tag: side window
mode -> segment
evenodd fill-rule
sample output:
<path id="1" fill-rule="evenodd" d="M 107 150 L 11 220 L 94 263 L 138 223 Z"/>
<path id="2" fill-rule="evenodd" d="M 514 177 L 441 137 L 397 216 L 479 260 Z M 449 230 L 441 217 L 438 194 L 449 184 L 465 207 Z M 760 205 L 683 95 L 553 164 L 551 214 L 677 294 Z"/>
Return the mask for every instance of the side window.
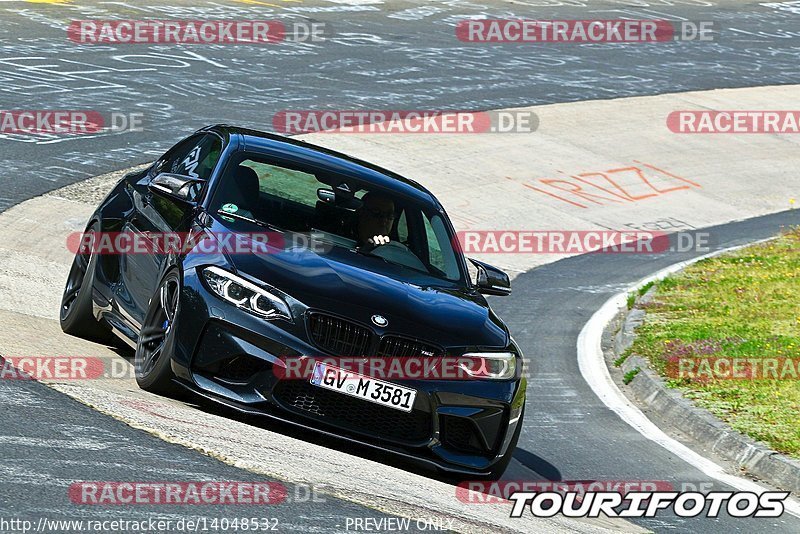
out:
<path id="1" fill-rule="evenodd" d="M 449 246 L 449 240 L 447 231 L 443 222 L 439 215 L 434 215 L 429 219 L 427 214 L 423 214 L 422 220 L 424 226 L 430 265 L 442 272 L 447 278 L 453 280 L 459 278 L 459 271 L 456 257 L 451 246 Z"/>
<path id="2" fill-rule="evenodd" d="M 155 173 L 171 173 L 174 165 L 176 165 L 178 160 L 186 157 L 191 149 L 195 146 L 202 140 L 202 136 L 193 136 L 181 142 L 166 152 L 156 164 L 155 169 Z"/>
<path id="3" fill-rule="evenodd" d="M 406 211 L 403 210 L 397 222 L 397 234 L 398 240 L 402 243 L 408 243 L 409 237 L 409 233 L 406 215 Z"/>
<path id="4" fill-rule="evenodd" d="M 187 175 L 207 181 L 210 177 L 220 157 L 222 142 L 218 137 L 212 134 L 203 134 L 191 137 L 170 150 L 157 164 L 156 172 L 163 172 Z"/>
<path id="5" fill-rule="evenodd" d="M 426 239 L 430 264 L 440 270 L 445 271 L 444 264 L 441 248 L 428 217 L 424 215 L 423 220 L 426 235 Z"/>
<path id="6" fill-rule="evenodd" d="M 315 208 L 317 201 L 317 189 L 322 185 L 313 174 L 246 159 L 240 166 L 248 167 L 254 170 L 258 176 L 260 192 L 279 198 L 299 203 Z"/>

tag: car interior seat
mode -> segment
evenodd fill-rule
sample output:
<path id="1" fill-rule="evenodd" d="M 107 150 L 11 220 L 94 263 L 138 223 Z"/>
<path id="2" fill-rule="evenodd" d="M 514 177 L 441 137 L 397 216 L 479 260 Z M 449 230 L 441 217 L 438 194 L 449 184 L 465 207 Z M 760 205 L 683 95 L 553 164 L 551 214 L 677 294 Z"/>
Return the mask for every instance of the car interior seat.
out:
<path id="1" fill-rule="evenodd" d="M 234 177 L 229 183 L 229 189 L 225 198 L 225 202 L 236 204 L 240 210 L 244 210 L 248 211 L 255 216 L 258 210 L 260 192 L 259 179 L 256 171 L 251 168 L 243 166 L 237 166 Z"/>

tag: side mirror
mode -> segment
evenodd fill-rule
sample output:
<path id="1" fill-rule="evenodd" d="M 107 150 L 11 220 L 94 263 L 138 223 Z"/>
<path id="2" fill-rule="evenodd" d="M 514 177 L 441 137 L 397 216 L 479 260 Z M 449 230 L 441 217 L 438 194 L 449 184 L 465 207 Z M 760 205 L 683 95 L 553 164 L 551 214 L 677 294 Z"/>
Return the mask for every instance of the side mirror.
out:
<path id="1" fill-rule="evenodd" d="M 336 199 L 336 196 L 334 191 L 330 189 L 324 188 L 318 188 L 317 191 L 317 198 L 321 201 L 325 203 L 334 203 Z"/>
<path id="2" fill-rule="evenodd" d="M 504 296 L 511 294 L 511 287 L 510 280 L 507 274 L 499 269 L 483 262 L 470 258 L 467 259 L 477 268 L 477 288 L 480 293 L 490 295 Z"/>
<path id="3" fill-rule="evenodd" d="M 165 173 L 160 173 L 150 182 L 149 187 L 152 191 L 186 203 L 193 203 L 196 199 L 202 188 L 205 183 L 205 181 L 189 176 L 177 174 Z"/>

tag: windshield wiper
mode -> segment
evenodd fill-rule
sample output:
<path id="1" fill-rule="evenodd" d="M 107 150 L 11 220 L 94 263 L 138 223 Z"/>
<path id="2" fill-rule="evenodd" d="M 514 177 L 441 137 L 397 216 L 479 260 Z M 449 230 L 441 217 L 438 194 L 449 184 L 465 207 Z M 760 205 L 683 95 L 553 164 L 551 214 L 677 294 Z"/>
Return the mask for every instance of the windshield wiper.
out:
<path id="1" fill-rule="evenodd" d="M 278 227 L 266 222 L 234 213 L 225 212 L 221 209 L 216 212 L 220 215 L 251 223 L 277 232 L 284 232 L 284 230 Z"/>

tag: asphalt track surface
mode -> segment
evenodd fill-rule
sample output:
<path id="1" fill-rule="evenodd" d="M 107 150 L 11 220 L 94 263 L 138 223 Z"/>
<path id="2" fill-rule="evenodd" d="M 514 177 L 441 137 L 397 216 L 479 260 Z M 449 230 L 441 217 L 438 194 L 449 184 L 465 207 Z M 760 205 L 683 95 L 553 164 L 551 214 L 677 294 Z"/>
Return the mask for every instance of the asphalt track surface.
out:
<path id="1" fill-rule="evenodd" d="M 236 3 L 212 5 L 205 14 L 248 17 L 255 13 L 329 21 L 340 37 L 322 45 L 256 47 L 126 47 L 116 50 L 70 44 L 60 23 L 79 18 L 102 18 L 117 8 L 130 18 L 153 18 L 159 10 L 146 3 L 85 3 L 69 6 L 0 1 L 0 109 L 96 109 L 106 112 L 145 112 L 145 131 L 103 135 L 90 139 L 0 136 L 0 211 L 43 192 L 101 173 L 153 159 L 186 133 L 208 123 L 225 121 L 268 128 L 273 113 L 283 109 L 414 109 L 483 109 L 727 87 L 798 83 L 800 23 L 791 9 L 737 3 L 709 8 L 704 2 L 651 2 L 629 7 L 617 3 L 539 7 L 494 2 L 466 5 L 450 2 L 400 2 L 352 7 L 328 2 L 302 2 L 277 10 Z M 596 254 L 563 260 L 518 276 L 512 297 L 491 301 L 536 367 L 537 377 L 529 382 L 529 405 L 516 459 L 544 480 L 666 480 L 676 486 L 713 482 L 674 455 L 645 439 L 603 406 L 582 379 L 574 356 L 578 331 L 607 298 L 642 277 L 689 256 L 677 254 L 654 256 Z M 157 480 L 172 477 L 220 480 L 261 480 L 206 456 L 164 442 L 91 410 L 38 383 L 2 381 L 0 431 L 4 461 L 0 462 L 0 515 L 56 518 L 146 516 L 152 509 L 77 509 L 63 493 L 53 494 L 52 481 L 66 488 L 74 480 Z M 713 20 L 724 25 L 719 42 L 594 47 L 571 45 L 529 47 L 464 45 L 453 40 L 453 21 L 468 15 L 602 18 L 599 14 Z M 383 516 L 366 508 L 329 498 L 325 503 L 300 503 L 268 510 L 286 529 L 340 531 L 344 516 Z M 657 520 L 634 520 L 656 531 L 695 532 L 800 531 L 800 521 L 788 515 L 778 520 L 684 519 L 661 515 Z M 723 247 L 774 235 L 782 225 L 800 224 L 797 211 L 715 227 L 716 245 Z M 201 3 L 172 2 L 176 18 Z M 158 508 L 158 515 L 182 516 L 187 512 Z M 193 515 L 215 515 L 216 511 L 197 508 Z"/>
<path id="2" fill-rule="evenodd" d="M 610 298 L 641 279 L 668 266 L 701 255 L 674 253 L 654 255 L 589 254 L 570 258 L 537 268 L 515 278 L 511 297 L 492 299 L 492 306 L 508 323 L 511 330 L 534 367 L 534 378 L 529 382 L 526 418 L 515 459 L 548 480 L 640 480 L 669 482 L 673 488 L 691 490 L 704 483 L 717 492 L 732 490 L 694 469 L 670 451 L 654 444 L 630 427 L 601 403 L 581 376 L 576 355 L 576 341 L 581 330 L 592 315 Z M 662 515 L 653 520 L 632 520 L 655 531 L 686 532 L 798 532 L 800 519 L 785 514 L 780 522 L 726 518 L 712 519 L 687 519 Z M 704 230 L 710 233 L 713 251 L 776 235 L 782 227 L 800 224 L 800 214 L 795 210 L 723 225 Z M 679 436 L 680 429 L 670 429 Z"/>
<path id="3" fill-rule="evenodd" d="M 75 137 L 0 135 L 1 168 L 0 211 L 31 197 L 95 175 L 152 160 L 189 132 L 211 123 L 224 122 L 270 129 L 274 113 L 287 109 L 443 109 L 482 110 L 719 88 L 797 83 L 800 78 L 800 8 L 790 3 L 761 5 L 755 2 L 686 0 L 531 0 L 527 2 L 483 1 L 280 0 L 278 9 L 256 2 L 175 0 L 165 3 L 150 0 L 123 2 L 76 1 L 67 5 L 0 0 L 0 109 L 91 109 L 108 116 L 112 113 L 143 113 L 144 130 Z M 322 43 L 287 43 L 263 46 L 193 45 L 79 45 L 67 40 L 66 28 L 71 20 L 112 18 L 241 19 L 254 18 L 327 23 L 333 36 Z M 455 38 L 455 24 L 466 17 L 568 19 L 623 18 L 711 21 L 719 31 L 715 41 L 617 44 L 497 44 L 462 43 Z"/>
<path id="4" fill-rule="evenodd" d="M 279 503 L 258 506 L 222 507 L 215 505 L 186 506 L 182 505 L 94 506 L 73 503 L 66 488 L 79 481 L 139 481 L 143 482 L 192 481 L 262 483 L 275 481 L 234 467 L 178 445 L 171 444 L 105 416 L 37 382 L 1 380 L 0 387 L 3 411 L 0 441 L 3 457 L 0 468 L 0 518 L 28 520 L 37 525 L 42 518 L 54 522 L 44 532 L 81 532 L 78 528 L 58 525 L 57 521 L 97 520 L 145 521 L 149 518 L 173 522 L 167 532 L 183 532 L 176 522 L 180 520 L 211 520 L 257 517 L 259 525 L 276 524 L 280 532 L 333 532 L 346 530 L 347 518 L 371 518 L 378 521 L 389 516 L 368 508 L 322 494 L 320 488 L 280 482 L 285 500 Z M 10 532 L 9 527 L 0 524 L 0 532 Z"/>

